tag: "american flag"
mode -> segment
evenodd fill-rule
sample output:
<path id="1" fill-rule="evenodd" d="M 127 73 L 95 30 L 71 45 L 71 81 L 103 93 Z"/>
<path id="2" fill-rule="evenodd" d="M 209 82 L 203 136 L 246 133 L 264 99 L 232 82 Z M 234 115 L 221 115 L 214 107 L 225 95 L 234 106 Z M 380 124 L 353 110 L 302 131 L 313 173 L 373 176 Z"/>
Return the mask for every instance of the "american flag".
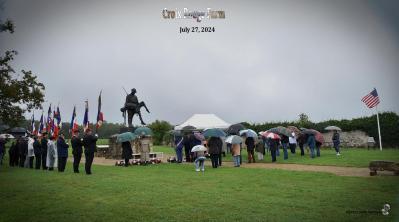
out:
<path id="1" fill-rule="evenodd" d="M 372 108 L 376 106 L 380 103 L 379 97 L 376 89 L 374 88 L 370 93 L 363 97 L 361 101 L 365 103 L 368 108 Z"/>

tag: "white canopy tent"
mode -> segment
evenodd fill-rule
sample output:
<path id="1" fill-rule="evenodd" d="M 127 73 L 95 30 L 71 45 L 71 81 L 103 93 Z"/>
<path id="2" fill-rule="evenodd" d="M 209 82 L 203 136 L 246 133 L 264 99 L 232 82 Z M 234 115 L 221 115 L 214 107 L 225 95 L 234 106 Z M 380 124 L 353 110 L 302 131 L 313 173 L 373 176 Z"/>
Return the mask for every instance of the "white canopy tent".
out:
<path id="1" fill-rule="evenodd" d="M 215 128 L 224 129 L 228 128 L 231 124 L 228 123 L 221 119 L 217 116 L 214 114 L 195 114 L 183 123 L 174 127 L 175 130 L 180 130 L 184 127 L 187 126 L 192 126 L 199 130 L 203 130 L 209 128 Z"/>

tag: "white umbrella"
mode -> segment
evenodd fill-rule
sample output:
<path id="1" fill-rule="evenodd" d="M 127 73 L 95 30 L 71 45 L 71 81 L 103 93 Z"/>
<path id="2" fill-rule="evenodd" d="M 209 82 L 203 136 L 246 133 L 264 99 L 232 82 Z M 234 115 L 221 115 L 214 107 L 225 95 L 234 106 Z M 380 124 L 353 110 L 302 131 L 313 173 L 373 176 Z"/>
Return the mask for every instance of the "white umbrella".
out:
<path id="1" fill-rule="evenodd" d="M 0 134 L 0 138 L 4 139 L 8 138 L 11 139 L 15 138 L 13 135 L 9 134 Z"/>
<path id="2" fill-rule="evenodd" d="M 342 131 L 341 128 L 340 128 L 336 126 L 329 126 L 325 128 L 325 130 L 334 131 L 332 130 Z"/>
<path id="3" fill-rule="evenodd" d="M 257 133 L 254 131 L 250 129 L 246 129 L 244 130 L 240 130 L 239 133 L 242 137 L 243 134 L 246 134 L 247 137 L 252 137 L 257 138 Z"/>
<path id="4" fill-rule="evenodd" d="M 233 135 L 228 137 L 227 137 L 225 141 L 226 143 L 233 144 L 239 144 L 243 142 L 242 138 L 239 136 Z"/>
<path id="5" fill-rule="evenodd" d="M 191 150 L 191 152 L 196 152 L 207 151 L 207 148 L 205 146 L 201 145 L 198 145 L 194 146 Z"/>

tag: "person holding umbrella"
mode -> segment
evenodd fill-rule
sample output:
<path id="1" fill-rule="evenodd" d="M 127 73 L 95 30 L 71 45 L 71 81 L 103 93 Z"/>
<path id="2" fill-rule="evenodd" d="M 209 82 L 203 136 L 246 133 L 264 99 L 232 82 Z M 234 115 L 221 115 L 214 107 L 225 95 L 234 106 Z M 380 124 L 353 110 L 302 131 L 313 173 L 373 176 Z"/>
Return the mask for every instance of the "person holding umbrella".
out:
<path id="1" fill-rule="evenodd" d="M 229 144 L 233 144 L 231 146 L 231 151 L 233 158 L 234 166 L 236 167 L 240 167 L 241 161 L 240 162 L 241 150 L 242 138 L 239 136 L 233 135 L 226 138 L 225 142 Z"/>
<path id="2" fill-rule="evenodd" d="M 340 153 L 340 133 L 339 135 L 338 130 L 334 130 L 333 136 L 332 139 L 333 143 L 336 153 L 337 157 L 338 156 L 342 155 Z"/>
<path id="3" fill-rule="evenodd" d="M 124 159 L 124 166 L 127 167 L 128 167 L 130 158 L 132 157 L 133 152 L 131 147 L 131 143 L 129 141 L 125 141 L 123 142 L 122 143 L 122 159 Z"/>
<path id="4" fill-rule="evenodd" d="M 258 160 L 262 160 L 264 159 L 265 151 L 265 144 L 262 137 L 261 136 L 258 138 L 258 142 L 256 144 L 256 148 L 255 148 L 258 154 Z"/>
<path id="5" fill-rule="evenodd" d="M 192 153 L 196 153 L 197 158 L 195 159 L 194 163 L 196 172 L 200 172 L 200 171 L 204 172 L 205 168 L 205 167 L 204 163 L 206 159 L 205 154 L 205 153 L 207 150 L 207 148 L 205 146 L 201 145 L 195 145 L 191 150 Z"/>
<path id="6" fill-rule="evenodd" d="M 277 139 L 269 138 L 269 144 L 271 153 L 272 161 L 272 162 L 276 162 L 276 150 L 278 149 L 279 139 L 275 138 Z"/>
<path id="7" fill-rule="evenodd" d="M 208 144 L 209 152 L 211 158 L 212 166 L 213 168 L 217 168 L 219 165 L 221 161 L 221 155 L 223 143 L 219 137 L 211 137 L 209 140 Z M 220 157 L 220 161 L 219 159 Z"/>
<path id="8" fill-rule="evenodd" d="M 255 163 L 254 153 L 255 145 L 255 141 L 253 137 L 251 137 L 247 136 L 245 142 L 245 143 L 247 147 L 248 159 L 248 163 L 252 163 L 251 162 Z"/>
<path id="9" fill-rule="evenodd" d="M 232 156 L 233 154 L 234 166 L 236 167 L 240 167 L 241 162 L 240 157 L 241 159 L 241 145 L 239 144 L 232 144 L 231 148 Z"/>
<path id="10" fill-rule="evenodd" d="M 183 150 L 184 142 L 183 144 L 184 138 L 185 137 L 179 136 L 175 136 L 174 141 L 176 147 L 176 151 L 177 163 L 182 163 L 183 159 Z"/>
<path id="11" fill-rule="evenodd" d="M 190 134 L 188 133 L 186 133 L 183 138 L 183 143 L 185 154 L 185 155 L 186 162 L 193 162 L 193 160 L 191 158 L 191 150 L 192 148 L 190 140 Z"/>
<path id="12" fill-rule="evenodd" d="M 299 134 L 297 141 L 299 147 L 301 152 L 301 156 L 304 156 L 304 145 L 305 145 L 307 141 L 307 137 L 306 134 L 300 133 L 302 134 Z"/>
<path id="13" fill-rule="evenodd" d="M 292 132 L 292 136 L 289 137 L 289 144 L 290 150 L 292 154 L 295 154 L 296 147 L 297 143 L 295 132 Z"/>
<path id="14" fill-rule="evenodd" d="M 278 149 L 278 145 L 280 141 L 281 137 L 277 134 L 272 132 L 267 131 L 263 133 L 262 134 L 262 135 L 268 142 L 271 154 L 272 160 L 272 162 L 276 162 L 276 150 Z"/>
<path id="15" fill-rule="evenodd" d="M 313 134 L 308 134 L 308 136 L 307 143 L 310 149 L 311 153 L 311 158 L 315 158 L 315 154 L 314 151 L 316 144 L 315 135 Z"/>
<path id="16" fill-rule="evenodd" d="M 122 159 L 124 159 L 124 165 L 126 168 L 129 164 L 129 161 L 132 156 L 133 153 L 130 141 L 136 140 L 137 135 L 131 132 L 124 132 L 126 133 L 118 134 L 116 141 L 122 144 Z"/>

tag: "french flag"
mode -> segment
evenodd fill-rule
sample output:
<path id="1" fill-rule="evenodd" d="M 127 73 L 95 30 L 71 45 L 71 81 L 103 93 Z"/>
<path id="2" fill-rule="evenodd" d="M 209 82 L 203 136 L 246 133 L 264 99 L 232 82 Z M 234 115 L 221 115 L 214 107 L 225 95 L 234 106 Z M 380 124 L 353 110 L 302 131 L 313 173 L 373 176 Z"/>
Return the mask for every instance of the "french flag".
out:
<path id="1" fill-rule="evenodd" d="M 52 115 L 51 103 L 48 109 L 47 122 L 47 124 L 46 122 L 47 126 L 46 129 L 50 132 L 52 129 L 52 120 L 51 113 Z"/>
<path id="2" fill-rule="evenodd" d="M 45 126 L 44 122 L 43 111 L 40 119 L 39 126 L 38 135 L 41 136 L 44 130 L 44 124 Z"/>
<path id="3" fill-rule="evenodd" d="M 76 119 L 76 108 L 74 105 L 74 107 L 71 120 L 70 125 L 70 130 L 69 130 L 72 135 L 77 131 L 79 126 L 78 125 Z"/>
<path id="4" fill-rule="evenodd" d="M 60 127 L 61 123 L 61 116 L 59 106 L 57 106 L 57 109 L 54 113 L 54 119 L 58 120 L 57 121 L 57 126 Z"/>
<path id="5" fill-rule="evenodd" d="M 89 119 L 88 114 L 89 110 L 88 101 L 85 101 L 85 111 L 84 115 L 83 124 L 84 131 L 86 131 L 89 127 Z"/>
<path id="6" fill-rule="evenodd" d="M 36 129 L 35 124 L 34 114 L 32 114 L 31 123 L 31 131 L 32 135 L 36 135 L 37 133 Z"/>
<path id="7" fill-rule="evenodd" d="M 96 129 L 100 128 L 104 120 L 103 113 L 101 111 L 101 107 L 102 103 L 101 98 L 101 93 L 102 93 L 100 90 L 100 94 L 98 100 L 98 107 L 97 120 Z"/>

